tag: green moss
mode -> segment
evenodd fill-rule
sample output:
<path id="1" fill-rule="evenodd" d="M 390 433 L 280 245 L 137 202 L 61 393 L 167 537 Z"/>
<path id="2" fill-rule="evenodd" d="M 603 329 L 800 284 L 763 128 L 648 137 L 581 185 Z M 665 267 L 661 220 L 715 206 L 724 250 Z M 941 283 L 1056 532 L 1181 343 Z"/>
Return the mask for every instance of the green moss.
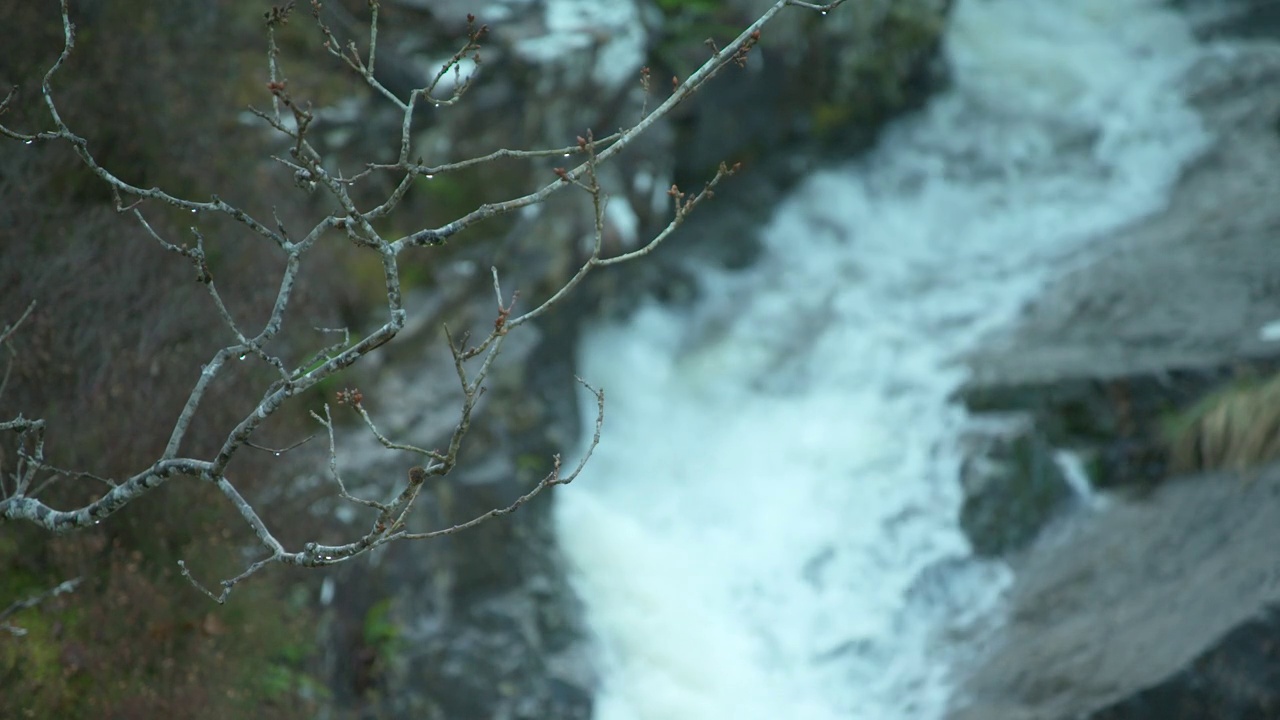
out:
<path id="1" fill-rule="evenodd" d="M 869 115 L 900 107 L 907 101 L 902 92 L 904 76 L 915 68 L 921 56 L 932 51 L 944 30 L 942 18 L 938 15 L 894 3 L 889 9 L 874 37 L 875 47 L 850 55 L 852 59 L 846 69 L 844 82 L 837 84 L 834 102 L 847 110 L 846 122 L 863 122 L 874 119 Z"/>
<path id="2" fill-rule="evenodd" d="M 402 639 L 400 629 L 392 617 L 392 603 L 391 598 L 386 598 L 372 605 L 366 614 L 363 626 L 363 638 L 366 646 L 372 648 L 382 657 L 393 655 Z"/>
<path id="3" fill-rule="evenodd" d="M 57 680 L 60 668 L 59 657 L 59 644 L 54 637 L 54 625 L 59 621 L 35 607 L 19 611 L 6 620 L 7 624 L 22 630 L 24 634 L 19 637 L 7 637 L 0 645 L 0 676 L 7 676 L 21 665 L 21 673 L 41 684 Z"/>
<path id="4" fill-rule="evenodd" d="M 250 678 L 256 689 L 257 694 L 265 700 L 276 703 L 287 702 L 298 696 L 307 697 L 323 700 L 331 697 L 331 691 L 325 684 L 306 672 L 299 669 L 311 655 L 312 648 L 297 646 L 297 653 L 283 652 L 281 660 L 269 664 L 260 672 L 253 673 Z"/>
<path id="5" fill-rule="evenodd" d="M 542 479 L 552 470 L 553 466 L 550 456 L 534 453 L 523 453 L 516 457 L 516 468 L 518 477 L 522 483 L 531 485 Z"/>
<path id="6" fill-rule="evenodd" d="M 814 133 L 821 137 L 826 137 L 838 131 L 853 121 L 856 111 L 852 105 L 838 102 L 821 102 L 814 108 L 812 117 Z"/>

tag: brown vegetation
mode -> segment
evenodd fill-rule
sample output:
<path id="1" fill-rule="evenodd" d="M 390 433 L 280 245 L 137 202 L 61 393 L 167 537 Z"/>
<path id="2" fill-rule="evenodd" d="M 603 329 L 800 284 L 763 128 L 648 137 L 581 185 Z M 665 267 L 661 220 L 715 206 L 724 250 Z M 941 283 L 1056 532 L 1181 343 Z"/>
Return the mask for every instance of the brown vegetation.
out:
<path id="1" fill-rule="evenodd" d="M 84 578 L 76 593 L 57 597 L 7 619 L 28 634 L 19 637 L 0 629 L 0 717 L 237 717 L 276 698 L 272 716 L 301 715 L 290 687 L 310 640 L 300 623 L 306 608 L 285 605 L 282 581 L 259 583 L 235 608 L 211 607 L 177 573 L 177 558 L 229 573 L 240 559 L 232 513 L 211 490 L 188 481 L 154 496 L 92 531 L 52 540 L 38 528 L 8 525 L 0 542 L 0 608 L 72 577 Z M 185 261 L 157 250 L 130 219 L 115 213 L 109 192 L 65 146 L 30 148 L 5 141 L 0 152 L 0 317 L 12 323 L 34 299 L 36 305 L 3 355 L 12 364 L 2 400 L 6 411 L 44 418 L 59 428 L 45 448 L 52 463 L 110 477 L 131 472 L 158 456 L 201 364 L 222 341 L 219 317 Z M 102 162 L 132 182 L 174 188 L 233 187 L 247 200 L 255 193 L 232 158 L 263 156 L 256 137 L 235 127 L 237 81 L 250 82 L 235 43 L 260 45 L 260 31 L 237 21 L 253 3 L 112 3 L 92 4 L 80 21 L 79 52 L 56 85 L 68 121 L 82 126 Z M 4 121 L 40 126 L 39 81 L 61 46 L 62 27 L 55 5 L 0 1 L 0 40 L 8 66 L 0 70 L 0 84 L 18 86 L 19 97 Z M 275 280 L 267 247 L 232 240 L 213 261 L 221 268 L 233 312 L 258 313 Z M 250 372 L 242 369 L 207 398 L 190 442 L 206 449 L 251 406 L 237 388 Z M 316 267 L 294 311 L 307 318 L 299 326 L 332 323 L 333 304 L 309 302 L 311 289 L 338 275 L 332 268 Z M 238 469 L 246 477 L 269 481 L 280 465 L 267 452 L 241 457 Z M 49 489 L 59 504 L 84 502 L 102 486 L 62 483 Z M 179 234 L 184 219 L 172 213 L 151 219 L 161 233 Z M 15 437 L 0 436 L 0 468 L 13 468 Z"/>
<path id="2" fill-rule="evenodd" d="M 1242 471 L 1280 460 L 1280 373 L 1267 378 L 1249 378 L 1238 380 L 1204 398 L 1169 424 L 1172 468 L 1180 472 L 1189 472 L 1220 469 Z"/>

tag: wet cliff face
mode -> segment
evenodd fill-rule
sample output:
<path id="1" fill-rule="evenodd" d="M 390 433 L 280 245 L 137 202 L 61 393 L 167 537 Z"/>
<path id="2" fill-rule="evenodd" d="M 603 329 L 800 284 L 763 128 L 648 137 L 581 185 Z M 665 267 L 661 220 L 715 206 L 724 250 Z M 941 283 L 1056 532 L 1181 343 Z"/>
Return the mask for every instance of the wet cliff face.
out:
<path id="1" fill-rule="evenodd" d="M 1018 578 L 1009 601 L 1009 622 L 973 669 L 952 718 L 1014 718 L 1264 718 L 1276 715 L 1277 631 L 1275 612 L 1280 593 L 1272 549 L 1280 516 L 1280 473 L 1233 460 L 1217 472 L 1175 477 L 1184 435 L 1168 432 L 1180 417 L 1207 442 L 1222 443 L 1221 432 L 1246 436 L 1271 419 L 1255 414 L 1231 428 L 1225 419 L 1196 420 L 1197 403 L 1237 402 L 1218 391 L 1267 393 L 1280 349 L 1270 328 L 1280 314 L 1276 230 L 1280 225 L 1280 133 L 1280 43 L 1255 39 L 1275 33 L 1246 3 L 1217 5 L 1256 19 L 1250 44 L 1233 41 L 1223 15 L 1200 33 L 1218 45 L 1186 78 L 1190 95 L 1215 141 L 1180 182 L 1167 209 L 1105 240 L 1102 250 L 1026 309 L 1023 324 L 970 358 L 975 377 L 961 396 L 974 411 L 1024 411 L 1056 447 L 1078 450 L 1105 491 L 1097 507 L 1075 512 L 1031 549 L 1010 557 Z M 1183 470 L 1221 466 L 1204 453 Z M 1188 12 L 1208 9 L 1188 2 Z"/>
<path id="2" fill-rule="evenodd" d="M 584 718 L 590 714 L 595 677 L 584 647 L 580 608 L 566 582 L 564 564 L 550 522 L 551 496 L 468 532 L 430 543 L 393 547 L 371 563 L 336 569 L 325 621 L 326 658 L 339 704 L 395 716 L 440 717 Z M 947 2 L 850 3 L 822 18 L 793 9 L 745 69 L 732 68 L 710 86 L 708 100 L 694 102 L 603 171 L 602 182 L 611 195 L 608 233 L 623 246 L 643 238 L 670 218 L 667 189 L 682 171 L 698 187 L 706 178 L 703 162 L 743 159 L 771 168 L 770 155 L 790 156 L 782 141 L 800 143 L 818 123 L 834 137 L 847 130 L 869 139 L 880 123 L 923 98 L 933 73 Z M 447 34 L 469 10 L 491 26 L 482 72 L 472 93 L 457 106 L 427 109 L 417 134 L 422 147 L 451 161 L 501 147 L 564 147 L 587 128 L 612 129 L 628 125 L 667 95 L 670 80 L 656 49 L 674 39 L 679 13 L 646 2 L 492 2 L 486 11 L 461 3 L 401 3 L 400 19 L 383 33 L 408 75 L 453 51 Z M 443 440 L 457 416 L 456 377 L 439 329 L 443 321 L 456 331 L 492 325 L 494 312 L 488 264 L 499 265 L 505 290 L 521 289 L 522 303 L 543 297 L 572 273 L 592 228 L 585 201 L 565 195 L 483 237 L 474 237 L 431 270 L 430 292 L 414 299 L 423 314 L 377 365 L 357 380 L 384 433 L 428 447 Z M 598 279 L 536 328 L 512 334 L 471 429 L 458 470 L 420 502 L 417 531 L 441 527 L 508 504 L 549 471 L 552 454 L 573 449 L 580 434 L 573 360 L 579 324 L 604 308 L 633 305 L 638 292 L 678 292 L 673 272 L 649 271 L 626 280 L 629 269 Z M 550 178 L 555 159 L 482 177 L 423 188 L 424 212 L 444 212 L 534 189 Z M 376 495 L 403 472 L 400 459 L 353 431 L 340 450 L 347 478 L 367 478 L 366 491 Z M 750 173 L 737 186 L 750 189 L 741 203 L 732 205 L 732 186 L 716 202 L 720 228 L 759 214 L 778 195 L 781 181 Z M 727 27 L 750 21 L 758 7 L 743 1 L 716 8 L 719 38 Z M 652 96 L 645 100 L 638 70 L 646 63 L 654 67 Z M 865 116 L 836 113 L 830 103 L 854 103 Z M 821 58 L 819 75 L 798 75 L 806 64 Z M 868 84 L 839 69 L 854 61 Z M 362 136 L 335 134 L 357 152 Z M 411 36 L 406 28 L 430 28 L 440 36 Z M 697 36 L 693 55 L 711 52 Z M 363 125 L 382 127 L 368 114 L 358 114 Z M 728 142 L 709 147 L 707 132 Z"/>

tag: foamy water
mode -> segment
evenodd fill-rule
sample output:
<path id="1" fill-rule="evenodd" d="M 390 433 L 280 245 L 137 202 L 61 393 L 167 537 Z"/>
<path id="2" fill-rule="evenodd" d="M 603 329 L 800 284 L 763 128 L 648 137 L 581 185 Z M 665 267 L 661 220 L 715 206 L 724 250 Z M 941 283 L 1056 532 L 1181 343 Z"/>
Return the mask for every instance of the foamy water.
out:
<path id="1" fill-rule="evenodd" d="M 1181 167 L 1205 145 L 1203 130 L 1178 93 L 1178 78 L 1198 52 L 1183 21 L 1154 2 L 1133 0 L 959 0 L 946 43 L 956 82 L 923 112 L 892 127 L 871 155 L 846 167 L 817 174 L 795 190 L 762 234 L 767 254 L 757 266 L 737 275 L 705 270 L 705 298 L 692 310 L 645 305 L 626 324 L 595 327 L 583 344 L 579 372 L 609 393 L 604 439 L 583 478 L 557 497 L 559 530 L 596 635 L 602 675 L 597 720 L 939 718 L 951 693 L 950 659 L 962 656 L 965 636 L 990 617 L 1010 579 L 1004 566 L 974 562 L 959 527 L 958 438 L 967 418 L 946 399 L 965 375 L 954 359 L 987 332 L 1005 325 L 1062 263 L 1110 229 L 1161 208 Z"/>

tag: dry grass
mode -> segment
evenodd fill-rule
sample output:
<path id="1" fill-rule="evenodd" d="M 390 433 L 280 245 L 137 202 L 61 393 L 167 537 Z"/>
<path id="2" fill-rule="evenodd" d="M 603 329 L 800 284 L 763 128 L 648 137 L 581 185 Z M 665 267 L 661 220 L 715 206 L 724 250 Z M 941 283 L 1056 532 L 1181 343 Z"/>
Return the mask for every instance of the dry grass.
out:
<path id="1" fill-rule="evenodd" d="M 1260 466 L 1280 459 L 1280 373 L 1270 377 L 1238 381 L 1211 394 L 1170 422 L 1168 426 L 1171 466 L 1174 471 L 1185 472 L 1222 469 L 1240 471 Z"/>

